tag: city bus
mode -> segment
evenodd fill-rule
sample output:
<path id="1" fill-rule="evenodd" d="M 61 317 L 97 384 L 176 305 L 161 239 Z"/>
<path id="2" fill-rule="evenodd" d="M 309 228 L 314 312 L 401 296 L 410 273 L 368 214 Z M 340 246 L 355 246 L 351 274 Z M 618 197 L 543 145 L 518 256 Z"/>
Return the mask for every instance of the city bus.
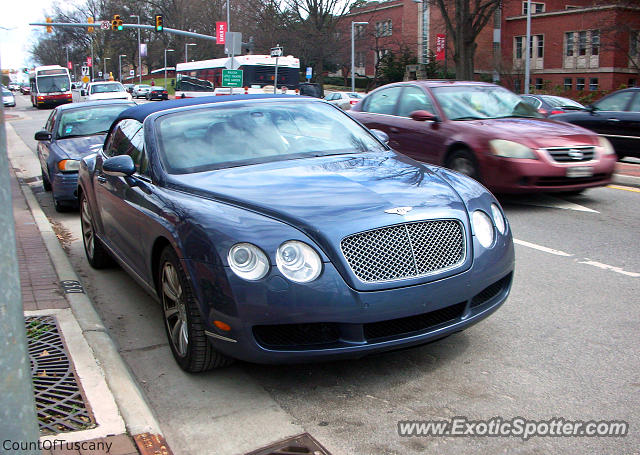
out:
<path id="1" fill-rule="evenodd" d="M 212 95 L 226 95 L 231 93 L 231 89 L 227 87 L 222 87 L 222 69 L 238 69 L 243 70 L 243 79 L 242 88 L 233 88 L 233 94 L 273 93 L 273 87 L 275 83 L 275 68 L 276 58 L 268 55 L 244 55 L 231 58 L 223 58 L 176 64 L 176 83 L 175 92 L 176 98 L 185 98 Z M 298 94 L 299 90 L 300 64 L 299 59 L 289 56 L 278 57 L 277 93 Z"/>
<path id="2" fill-rule="evenodd" d="M 57 65 L 51 65 L 47 66 L 41 66 L 37 67 L 29 73 L 29 77 L 31 97 L 31 102 L 34 107 L 40 108 L 44 106 L 50 106 L 73 102 L 72 101 L 71 81 L 68 69 Z"/>

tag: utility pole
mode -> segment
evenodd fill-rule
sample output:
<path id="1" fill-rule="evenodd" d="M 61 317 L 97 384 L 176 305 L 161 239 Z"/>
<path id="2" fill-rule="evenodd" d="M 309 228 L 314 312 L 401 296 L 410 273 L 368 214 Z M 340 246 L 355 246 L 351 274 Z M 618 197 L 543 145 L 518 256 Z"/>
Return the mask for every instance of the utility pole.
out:
<path id="1" fill-rule="evenodd" d="M 142 74 L 141 53 L 141 47 L 140 32 L 140 28 L 137 29 L 138 49 L 138 60 L 139 84 L 143 83 L 142 82 Z M 138 15 L 130 15 L 130 17 L 133 17 L 137 18 L 137 23 L 139 26 L 140 22 L 140 16 Z"/>
<path id="2" fill-rule="evenodd" d="M 352 88 L 352 92 L 355 92 L 355 62 L 354 64 L 355 56 L 355 46 L 354 29 L 355 25 L 365 25 L 369 22 L 356 22 L 352 21 L 351 24 L 351 74 Z"/>
<path id="3" fill-rule="evenodd" d="M 531 0 L 527 0 L 527 14 L 526 27 L 525 50 L 525 73 L 524 90 L 524 94 L 529 94 L 530 78 L 530 55 L 531 51 L 530 47 L 531 35 Z"/>
<path id="4" fill-rule="evenodd" d="M 3 285 L 0 289 L 0 325 L 0 373 L 0 388 L 1 392 L 0 397 L 0 440 L 13 441 L 36 442 L 40 438 L 36 415 L 25 329 L 16 250 L 15 236 L 6 134 L 4 116 L 4 108 L 0 106 L 0 260 L 3 265 L 0 269 L 0 281 Z M 40 454 L 40 450 L 24 449 L 19 453 L 33 455 Z"/>
<path id="5" fill-rule="evenodd" d="M 164 89 L 167 90 L 167 52 L 172 52 L 175 50 L 171 49 L 165 49 L 164 52 Z"/>
<path id="6" fill-rule="evenodd" d="M 122 81 L 121 62 L 121 58 L 124 57 L 126 57 L 126 54 L 120 54 L 118 58 L 119 60 L 119 77 L 118 79 L 121 83 Z"/>

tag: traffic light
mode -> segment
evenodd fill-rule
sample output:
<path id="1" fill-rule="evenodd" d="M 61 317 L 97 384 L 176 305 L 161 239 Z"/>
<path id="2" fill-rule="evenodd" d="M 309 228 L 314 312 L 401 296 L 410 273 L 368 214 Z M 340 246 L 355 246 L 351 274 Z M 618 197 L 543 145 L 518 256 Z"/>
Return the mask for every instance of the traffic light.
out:
<path id="1" fill-rule="evenodd" d="M 46 32 L 48 33 L 52 33 L 53 31 L 53 27 L 48 25 L 47 27 L 46 25 Z M 53 23 L 52 18 L 48 17 L 46 19 L 47 24 L 48 23 Z"/>
<path id="2" fill-rule="evenodd" d="M 117 14 L 113 16 L 113 20 L 111 22 L 112 26 L 112 30 L 116 31 L 122 31 L 123 29 L 123 22 L 120 17 L 121 16 Z"/>
<path id="3" fill-rule="evenodd" d="M 163 15 L 155 15 L 155 31 L 158 32 L 162 32 L 163 30 Z"/>
<path id="4" fill-rule="evenodd" d="M 94 32 L 94 28 L 93 26 L 89 26 L 87 29 L 87 32 L 90 33 Z M 87 22 L 93 24 L 94 22 L 94 18 L 92 17 L 88 17 L 87 20 Z"/>

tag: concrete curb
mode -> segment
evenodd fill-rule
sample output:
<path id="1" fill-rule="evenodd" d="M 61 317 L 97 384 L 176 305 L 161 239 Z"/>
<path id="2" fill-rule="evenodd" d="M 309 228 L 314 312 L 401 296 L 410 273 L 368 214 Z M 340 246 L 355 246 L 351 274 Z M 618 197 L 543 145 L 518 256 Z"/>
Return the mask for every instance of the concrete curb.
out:
<path id="1" fill-rule="evenodd" d="M 88 296 L 84 293 L 71 293 L 65 295 L 83 334 L 102 370 L 108 385 L 115 399 L 128 431 L 132 435 L 147 433 L 154 435 L 162 435 L 159 424 L 128 367 L 122 359 L 115 344 L 106 329 Z M 20 187 L 45 244 L 52 263 L 60 281 L 69 280 L 81 282 L 49 222 L 28 185 L 21 183 Z M 7 136 L 21 141 L 13 128 L 8 125 Z M 16 176 L 23 178 L 22 172 L 14 165 Z"/>
<path id="2" fill-rule="evenodd" d="M 613 177 L 613 183 L 633 187 L 640 188 L 640 177 L 632 176 L 621 174 L 615 173 Z"/>

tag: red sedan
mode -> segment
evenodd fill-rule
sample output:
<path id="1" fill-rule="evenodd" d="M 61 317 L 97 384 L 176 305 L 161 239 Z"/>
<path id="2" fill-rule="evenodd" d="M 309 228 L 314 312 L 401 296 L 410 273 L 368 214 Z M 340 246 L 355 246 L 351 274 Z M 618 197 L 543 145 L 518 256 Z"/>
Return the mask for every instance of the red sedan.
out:
<path id="1" fill-rule="evenodd" d="M 389 137 L 389 145 L 396 150 L 417 160 L 445 166 L 475 178 L 495 192 L 508 193 L 547 191 L 574 192 L 610 183 L 617 156 L 608 140 L 584 128 L 543 118 L 535 109 L 509 90 L 493 84 L 476 82 L 428 81 L 411 81 L 386 85 L 374 91 L 350 110 L 350 115 L 370 128 L 384 131 Z"/>

